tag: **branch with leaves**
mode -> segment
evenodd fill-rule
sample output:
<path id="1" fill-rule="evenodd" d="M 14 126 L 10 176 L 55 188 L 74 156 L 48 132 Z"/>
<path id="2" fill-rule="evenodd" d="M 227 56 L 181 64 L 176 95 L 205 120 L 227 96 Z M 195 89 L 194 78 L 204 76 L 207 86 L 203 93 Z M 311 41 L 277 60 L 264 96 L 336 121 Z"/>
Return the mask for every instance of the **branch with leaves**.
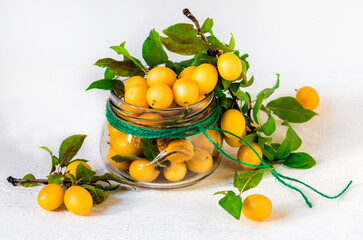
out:
<path id="1" fill-rule="evenodd" d="M 121 178 L 111 173 L 106 173 L 100 176 L 96 175 L 96 173 L 88 168 L 83 164 L 78 164 L 76 170 L 75 176 L 71 173 L 63 170 L 72 163 L 77 162 L 88 162 L 88 160 L 82 159 L 73 159 L 83 145 L 86 135 L 77 134 L 69 137 L 64 140 L 60 146 L 58 156 L 53 155 L 52 151 L 45 147 L 46 146 L 40 147 L 49 153 L 51 158 L 51 168 L 47 179 L 38 179 L 32 174 L 27 174 L 21 179 L 10 176 L 6 180 L 14 186 L 21 185 L 24 187 L 31 187 L 40 184 L 50 184 L 54 183 L 62 186 L 66 189 L 72 186 L 81 186 L 87 190 L 92 196 L 94 203 L 101 203 L 106 200 L 110 192 L 118 189 L 122 185 L 134 188 L 134 186 Z M 113 184 L 110 182 L 115 182 L 118 184 Z"/>

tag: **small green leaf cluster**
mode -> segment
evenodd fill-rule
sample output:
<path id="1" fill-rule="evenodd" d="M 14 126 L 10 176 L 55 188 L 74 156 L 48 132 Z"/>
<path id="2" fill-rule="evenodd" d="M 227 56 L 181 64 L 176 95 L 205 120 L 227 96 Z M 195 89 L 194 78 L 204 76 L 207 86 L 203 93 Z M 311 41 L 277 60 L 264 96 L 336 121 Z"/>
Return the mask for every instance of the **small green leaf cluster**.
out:
<path id="1" fill-rule="evenodd" d="M 55 156 L 50 149 L 44 146 L 40 147 L 49 153 L 51 157 L 51 169 L 46 183 L 50 184 L 54 183 L 62 186 L 68 188 L 72 186 L 79 185 L 86 189 L 91 195 L 95 204 L 102 203 L 108 196 L 110 191 L 117 190 L 122 185 L 127 185 L 133 187 L 131 184 L 126 182 L 119 177 L 111 173 L 106 173 L 98 177 L 95 172 L 89 169 L 82 164 L 78 164 L 76 170 L 76 176 L 69 172 L 62 170 L 75 161 L 80 162 L 88 162 L 88 160 L 82 159 L 74 159 L 74 158 L 82 146 L 87 135 L 77 134 L 79 135 L 73 135 L 63 140 L 59 148 L 59 155 Z M 29 187 L 37 185 L 37 182 L 27 182 L 21 184 L 25 187 Z M 30 179 L 37 180 L 32 174 L 28 174 L 22 179 Z M 111 184 L 110 180 L 117 183 L 118 184 Z M 45 183 L 40 180 L 39 182 Z"/>
<path id="2" fill-rule="evenodd" d="M 243 203 L 241 195 L 244 192 L 257 186 L 261 181 L 264 173 L 267 169 L 260 169 L 253 171 L 247 172 L 243 172 L 239 174 L 235 173 L 234 175 L 233 186 L 238 189 L 238 195 L 233 191 L 220 191 L 215 193 L 214 195 L 219 194 L 226 195 L 219 201 L 219 205 L 230 214 L 237 219 L 240 219 L 242 208 L 242 203 Z"/>

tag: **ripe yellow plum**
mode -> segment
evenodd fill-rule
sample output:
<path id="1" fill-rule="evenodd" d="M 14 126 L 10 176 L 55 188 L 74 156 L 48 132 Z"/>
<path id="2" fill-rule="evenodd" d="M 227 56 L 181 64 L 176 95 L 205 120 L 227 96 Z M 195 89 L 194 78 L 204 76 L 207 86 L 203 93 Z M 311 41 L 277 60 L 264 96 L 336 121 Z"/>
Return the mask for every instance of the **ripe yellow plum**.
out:
<path id="1" fill-rule="evenodd" d="M 180 106 L 188 106 L 193 104 L 197 102 L 199 95 L 198 84 L 197 86 L 196 82 L 190 79 L 184 78 L 180 78 L 180 79 L 176 81 L 173 87 L 174 101 Z"/>
<path id="2" fill-rule="evenodd" d="M 131 164 L 129 170 L 130 176 L 134 179 L 141 182 L 150 182 L 155 180 L 158 176 L 160 172 L 156 169 L 154 164 L 149 161 L 145 159 L 140 159 L 138 160 L 134 160 Z"/>
<path id="3" fill-rule="evenodd" d="M 187 162 L 187 168 L 191 171 L 195 172 L 196 173 L 202 173 L 206 172 L 212 168 L 213 164 L 213 159 L 209 152 L 201 148 L 195 148 L 195 152 L 193 156 L 193 158 L 188 161 Z"/>
<path id="4" fill-rule="evenodd" d="M 272 211 L 272 204 L 270 200 L 270 199 L 263 195 L 257 194 L 252 194 L 254 195 L 250 195 L 244 199 L 242 206 L 242 212 L 245 217 L 251 220 L 258 221 L 262 221 L 269 217 L 271 215 Z"/>
<path id="5" fill-rule="evenodd" d="M 223 79 L 230 81 L 234 81 L 235 80 L 241 75 L 242 71 L 242 64 L 240 59 L 234 54 L 230 52 L 222 54 L 218 59 L 217 66 L 219 72 Z"/>
<path id="6" fill-rule="evenodd" d="M 254 165 L 260 165 L 261 163 L 260 159 L 259 158 L 251 148 L 248 148 L 250 147 L 246 145 L 242 145 L 239 149 L 237 153 L 237 159 L 242 162 Z M 263 154 L 261 149 L 257 143 L 253 142 L 250 145 L 258 154 L 262 159 L 263 155 Z M 244 169 L 249 171 L 252 170 L 257 169 L 254 167 L 252 167 L 244 165 L 240 163 L 240 166 Z"/>
<path id="7" fill-rule="evenodd" d="M 173 100 L 173 92 L 169 86 L 164 83 L 156 83 L 149 88 L 146 93 L 146 99 L 149 106 L 153 108 L 159 109 L 163 109 L 167 108 L 172 104 Z"/>
<path id="8" fill-rule="evenodd" d="M 148 74 L 147 77 L 147 82 L 150 87 L 158 83 L 162 83 L 167 84 L 171 89 L 176 80 L 176 75 L 174 71 L 169 68 L 165 67 L 156 67 L 152 69 L 151 69 Z"/>
<path id="9" fill-rule="evenodd" d="M 54 183 L 52 183 L 43 187 L 39 192 L 37 200 L 40 207 L 46 210 L 51 211 L 57 209 L 63 202 L 64 196 L 64 192 L 63 188 L 59 185 Z"/>
<path id="10" fill-rule="evenodd" d="M 194 71 L 192 76 L 192 80 L 193 80 L 197 83 L 200 95 L 201 94 L 206 94 L 212 91 L 215 87 L 217 83 L 218 79 L 218 73 L 215 67 L 212 65 L 208 63 L 204 63 L 197 67 Z"/>

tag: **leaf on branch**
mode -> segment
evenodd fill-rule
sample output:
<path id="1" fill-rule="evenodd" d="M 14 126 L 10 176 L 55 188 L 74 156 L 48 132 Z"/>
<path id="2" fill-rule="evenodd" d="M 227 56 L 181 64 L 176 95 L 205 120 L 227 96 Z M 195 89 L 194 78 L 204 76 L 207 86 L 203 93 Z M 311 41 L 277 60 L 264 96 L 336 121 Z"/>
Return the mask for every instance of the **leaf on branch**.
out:
<path id="1" fill-rule="evenodd" d="M 114 79 L 104 79 L 95 81 L 92 83 L 90 85 L 86 90 L 87 91 L 91 89 L 92 89 L 113 90 L 119 97 L 123 97 L 124 95 L 124 84 L 122 81 Z"/>
<path id="2" fill-rule="evenodd" d="M 212 28 L 214 23 L 213 24 L 213 19 L 209 18 L 205 19 L 205 20 L 202 26 L 200 31 L 202 32 L 200 33 L 210 33 L 212 36 L 213 34 Z"/>
<path id="3" fill-rule="evenodd" d="M 285 139 L 283 141 L 277 150 L 277 159 L 283 159 L 287 157 L 291 152 L 297 150 L 301 145 L 302 141 L 300 138 L 288 123 L 287 122 L 288 128 Z"/>
<path id="4" fill-rule="evenodd" d="M 59 158 L 60 162 L 62 165 L 62 167 L 67 166 L 70 160 L 77 154 L 83 143 L 87 135 L 77 134 L 79 135 L 74 135 L 67 138 L 63 141 L 59 149 Z"/>
<path id="5" fill-rule="evenodd" d="M 231 36 L 230 41 L 228 45 L 228 47 L 234 49 L 235 47 L 235 39 L 232 33 L 231 32 Z"/>
<path id="6" fill-rule="evenodd" d="M 219 201 L 219 205 L 230 214 L 235 218 L 239 220 L 240 218 L 241 213 L 242 209 L 242 200 L 241 196 L 235 194 L 235 192 L 231 191 L 227 191 L 223 192 L 218 192 L 214 194 L 222 194 L 226 195 Z"/>
<path id="7" fill-rule="evenodd" d="M 138 59 L 131 56 L 126 48 L 122 44 L 119 46 L 111 46 L 110 48 L 114 50 L 117 54 L 122 55 L 127 59 L 131 60 L 132 62 L 146 74 L 147 73 L 146 70 L 142 64 Z"/>
<path id="8" fill-rule="evenodd" d="M 116 74 L 112 69 L 107 67 L 104 74 L 104 79 L 113 79 L 116 75 Z"/>
<path id="9" fill-rule="evenodd" d="M 295 98 L 291 97 L 282 97 L 275 100 L 269 102 L 266 106 L 267 109 L 270 110 L 277 116 L 281 119 L 293 123 L 301 123 L 306 122 L 312 118 L 313 116 L 317 115 L 316 113 L 310 110 L 306 109 L 303 108 L 303 107 Z"/>
<path id="10" fill-rule="evenodd" d="M 178 43 L 174 41 L 170 38 L 160 36 L 160 39 L 162 43 L 169 51 L 182 55 L 195 55 L 200 53 L 208 49 L 210 46 L 199 37 L 193 42 L 192 43 L 184 44 Z"/>
<path id="11" fill-rule="evenodd" d="M 254 81 L 254 76 L 250 76 L 252 77 L 246 82 L 244 82 L 244 80 L 241 81 L 239 86 L 244 88 L 248 87 L 252 85 Z"/>
<path id="12" fill-rule="evenodd" d="M 214 57 L 209 55 L 206 53 L 203 52 L 196 55 L 195 56 L 194 60 L 191 65 L 196 66 L 198 66 L 204 63 L 208 63 L 211 64 L 216 67 L 217 65 L 217 58 Z"/>
<path id="13" fill-rule="evenodd" d="M 253 117 L 257 124 L 259 125 L 261 124 L 260 115 L 260 111 L 262 104 L 262 103 L 265 98 L 265 94 L 263 93 L 259 94 L 258 94 L 255 104 L 253 108 Z"/>
<path id="14" fill-rule="evenodd" d="M 276 128 L 276 124 L 274 118 L 270 115 L 268 118 L 268 119 L 261 127 L 263 133 L 268 136 L 272 135 L 275 132 Z"/>
<path id="15" fill-rule="evenodd" d="M 131 184 L 125 181 L 119 177 L 111 173 L 106 173 L 101 176 L 96 176 L 92 177 L 91 182 L 104 181 L 113 181 L 117 182 L 121 184 L 130 186 L 135 189 L 135 187 Z"/>
<path id="16" fill-rule="evenodd" d="M 277 77 L 277 80 L 275 85 L 271 88 L 267 88 L 261 91 L 259 94 L 264 94 L 265 98 L 266 98 L 270 97 L 279 86 L 279 76 L 281 75 L 277 74 L 276 73 Z"/>
<path id="17" fill-rule="evenodd" d="M 43 146 L 39 148 L 46 150 L 49 153 L 51 157 L 51 161 L 52 165 L 50 173 L 54 172 L 56 169 L 56 165 L 60 164 L 59 163 L 59 159 L 53 155 L 51 151 L 46 146 Z"/>
<path id="18" fill-rule="evenodd" d="M 273 161 L 275 159 L 276 155 L 276 151 L 271 145 L 267 144 L 266 143 L 262 149 L 261 147 L 262 153 L 263 151 L 263 156 L 267 158 L 268 160 Z"/>
<path id="19" fill-rule="evenodd" d="M 293 153 L 289 155 L 283 163 L 286 166 L 297 169 L 308 169 L 312 167 L 316 164 L 316 162 L 312 156 L 304 152 L 296 152 L 298 153 Z"/>
<path id="20" fill-rule="evenodd" d="M 156 66 L 160 64 L 165 63 L 168 61 L 168 57 L 159 38 L 159 34 L 153 29 L 152 29 L 149 34 L 149 35 L 145 41 L 144 41 L 142 49 L 142 55 L 145 61 L 148 65 L 150 68 L 154 68 Z"/>
<path id="21" fill-rule="evenodd" d="M 152 143 L 152 140 L 148 139 L 142 139 L 141 142 L 141 149 L 146 158 L 151 161 L 155 159 L 155 158 L 160 152 L 156 145 Z"/>
<path id="22" fill-rule="evenodd" d="M 48 176 L 48 184 L 54 183 L 56 184 L 60 184 L 60 183 L 62 176 L 62 175 L 56 172 L 53 173 Z"/>
<path id="23" fill-rule="evenodd" d="M 111 158 L 111 159 L 117 163 L 123 162 L 127 161 L 140 159 L 140 157 L 134 156 L 124 156 L 116 155 Z"/>
<path id="24" fill-rule="evenodd" d="M 250 189 L 255 187 L 261 182 L 265 169 L 257 169 L 259 170 L 242 172 L 239 174 L 236 173 L 238 172 L 235 172 L 234 177 L 233 186 L 237 188 L 240 192 L 244 192 Z"/>
<path id="25" fill-rule="evenodd" d="M 76 170 L 76 179 L 80 181 L 90 181 L 95 175 L 97 173 L 89 169 L 82 164 L 78 164 Z"/>
<path id="26" fill-rule="evenodd" d="M 182 44 L 189 44 L 193 43 L 197 41 L 198 33 L 198 32 L 194 27 L 194 25 L 190 24 L 183 23 L 179 23 L 174 25 L 173 25 L 162 31 L 164 34 L 177 43 Z"/>
<path id="27" fill-rule="evenodd" d="M 108 198 L 109 194 L 109 192 L 104 190 L 100 187 L 90 185 L 86 184 L 82 184 L 81 186 L 87 190 L 91 195 L 95 204 L 99 204 L 103 202 Z"/>
<path id="28" fill-rule="evenodd" d="M 169 68 L 174 71 L 177 75 L 179 75 L 183 69 L 183 67 L 178 64 L 179 63 L 174 62 L 167 60 L 169 61 L 167 61 L 165 66 Z"/>
<path id="29" fill-rule="evenodd" d="M 24 187 L 32 187 L 38 185 L 38 183 L 34 182 L 29 183 L 31 182 L 27 183 L 22 183 L 20 184 Z M 35 176 L 32 174 L 28 174 L 26 175 L 21 179 L 35 179 Z"/>
<path id="30" fill-rule="evenodd" d="M 207 39 L 210 44 L 216 48 L 223 51 L 224 52 L 231 52 L 235 51 L 234 49 L 223 43 L 218 39 L 214 36 L 208 36 Z"/>
<path id="31" fill-rule="evenodd" d="M 132 61 L 131 60 L 119 61 L 116 60 L 111 58 L 106 58 L 102 59 L 99 59 L 94 65 L 104 68 L 108 68 L 112 70 L 116 75 L 124 77 L 139 76 L 144 76 L 145 72 Z"/>

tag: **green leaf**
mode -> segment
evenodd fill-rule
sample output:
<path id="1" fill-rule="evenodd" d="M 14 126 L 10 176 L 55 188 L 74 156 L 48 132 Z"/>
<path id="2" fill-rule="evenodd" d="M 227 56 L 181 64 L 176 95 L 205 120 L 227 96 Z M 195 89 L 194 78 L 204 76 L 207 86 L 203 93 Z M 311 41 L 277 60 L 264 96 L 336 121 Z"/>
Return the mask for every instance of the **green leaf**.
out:
<path id="1" fill-rule="evenodd" d="M 86 162 L 86 163 L 90 161 L 89 160 L 83 159 L 82 159 L 76 158 L 78 159 L 74 159 L 69 162 L 68 165 L 73 162 L 77 161 Z"/>
<path id="2" fill-rule="evenodd" d="M 231 86 L 232 82 L 224 79 L 223 79 L 221 79 L 222 84 L 224 88 L 225 91 L 227 89 Z"/>
<path id="3" fill-rule="evenodd" d="M 276 143 L 271 143 L 271 145 L 276 151 L 280 146 L 282 144 Z"/>
<path id="4" fill-rule="evenodd" d="M 192 43 L 186 44 L 177 43 L 170 38 L 162 37 L 160 35 L 160 39 L 162 43 L 169 51 L 182 55 L 195 55 L 200 53 L 208 49 L 209 45 L 203 41 L 199 36 L 196 41 Z"/>
<path id="5" fill-rule="evenodd" d="M 213 24 L 213 19 L 209 18 L 205 19 L 205 20 L 200 30 L 201 33 L 211 33 L 209 34 L 213 35 L 212 29 L 214 22 Z"/>
<path id="6" fill-rule="evenodd" d="M 251 144 L 251 143 L 256 141 L 258 136 L 256 135 L 258 134 L 252 133 L 248 135 L 247 135 L 243 138 L 247 143 Z"/>
<path id="7" fill-rule="evenodd" d="M 286 166 L 297 169 L 308 169 L 312 167 L 316 164 L 316 162 L 313 157 L 308 154 L 304 152 L 296 152 L 298 153 L 293 153 L 289 155 L 283 163 Z"/>
<path id="8" fill-rule="evenodd" d="M 36 182 L 32 183 L 22 183 L 20 184 L 24 187 L 32 187 L 38 185 L 38 183 L 34 183 Z M 35 176 L 32 174 L 28 174 L 26 175 L 21 179 L 35 179 Z"/>
<path id="9" fill-rule="evenodd" d="M 97 173 L 89 169 L 82 164 L 78 164 L 77 167 L 76 172 L 76 176 L 75 176 L 77 180 L 84 181 L 90 181 L 95 175 Z"/>
<path id="10" fill-rule="evenodd" d="M 159 34 L 153 29 L 152 29 L 149 34 L 149 35 L 145 41 L 144 41 L 142 49 L 142 55 L 145 61 L 149 66 L 150 68 L 154 68 L 156 66 L 160 64 L 165 63 L 168 61 L 168 57 L 165 51 L 159 38 Z"/>
<path id="11" fill-rule="evenodd" d="M 271 146 L 267 144 L 266 143 L 262 149 L 261 147 L 262 153 L 263 151 L 263 156 L 267 158 L 268 160 L 273 161 L 275 159 L 276 155 L 276 150 Z"/>
<path id="12" fill-rule="evenodd" d="M 67 174 L 67 175 L 72 184 L 72 185 L 76 185 L 76 179 L 74 175 L 70 173 Z"/>
<path id="13" fill-rule="evenodd" d="M 118 189 L 119 189 L 120 185 L 112 185 L 104 187 L 104 190 L 109 191 L 114 191 Z"/>
<path id="14" fill-rule="evenodd" d="M 268 119 L 261 127 L 262 131 L 265 135 L 269 136 L 273 134 L 275 132 L 276 128 L 276 124 L 274 118 L 271 116 L 270 115 Z"/>
<path id="15" fill-rule="evenodd" d="M 156 145 L 152 143 L 152 140 L 148 139 L 142 139 L 141 142 L 141 149 L 146 158 L 151 161 L 155 159 L 155 158 L 160 152 Z"/>
<path id="16" fill-rule="evenodd" d="M 39 148 L 46 150 L 49 153 L 51 157 L 51 161 L 52 165 L 50 173 L 54 172 L 56 169 L 56 165 L 60 164 L 59 163 L 59 159 L 57 157 L 53 156 L 52 152 L 45 146 L 43 146 Z"/>
<path id="17" fill-rule="evenodd" d="M 68 165 L 69 161 L 75 156 L 81 147 L 87 135 L 83 135 L 79 134 L 78 135 L 74 135 L 67 138 L 63 141 L 59 149 L 59 156 L 60 162 L 62 165 L 62 167 Z"/>
<path id="18" fill-rule="evenodd" d="M 291 97 L 282 97 L 275 100 L 269 102 L 266 106 L 267 109 L 270 110 L 277 116 L 281 119 L 289 122 L 296 123 L 301 123 L 306 122 L 312 118 L 313 116 L 317 115 L 316 113 L 310 110 L 306 109 L 305 110 L 302 106 L 295 98 Z"/>
<path id="19" fill-rule="evenodd" d="M 103 202 L 108 198 L 109 194 L 109 192 L 102 189 L 102 188 L 90 185 L 84 184 L 80 185 L 87 190 L 91 195 L 95 204 L 99 204 Z"/>
<path id="20" fill-rule="evenodd" d="M 253 108 L 253 117 L 257 124 L 259 125 L 261 124 L 260 115 L 260 109 L 262 105 L 262 103 L 265 98 L 265 96 L 263 92 L 261 95 L 260 93 L 257 97 L 255 104 Z"/>
<path id="21" fill-rule="evenodd" d="M 117 182 L 121 184 L 130 186 L 135 189 L 135 187 L 131 184 L 125 181 L 119 177 L 111 173 L 106 173 L 101 176 L 95 176 L 90 180 L 91 182 L 104 181 L 113 181 Z"/>
<path id="22" fill-rule="evenodd" d="M 116 155 L 111 158 L 111 159 L 118 163 L 121 162 L 127 161 L 140 159 L 140 157 L 134 156 L 124 156 Z"/>
<path id="23" fill-rule="evenodd" d="M 281 75 L 277 74 L 276 73 L 277 77 L 277 81 L 275 85 L 271 88 L 267 88 L 261 91 L 259 94 L 264 94 L 265 98 L 266 98 L 270 97 L 273 93 L 279 86 L 279 76 Z"/>
<path id="24" fill-rule="evenodd" d="M 112 69 L 107 67 L 104 74 L 104 79 L 113 79 L 116 75 L 116 74 Z"/>
<path id="25" fill-rule="evenodd" d="M 173 25 L 162 31 L 162 32 L 172 40 L 180 44 L 188 44 L 193 43 L 197 40 L 198 32 L 194 27 L 194 25 L 190 24 L 183 23 L 180 23 Z"/>
<path id="26" fill-rule="evenodd" d="M 122 46 L 111 46 L 110 48 L 114 50 L 117 54 L 122 55 L 133 62 L 133 63 L 141 69 L 145 74 L 147 73 L 146 70 L 140 61 L 136 58 L 132 57 L 129 53 L 127 49 Z"/>
<path id="27" fill-rule="evenodd" d="M 171 69 L 178 75 L 181 74 L 179 73 L 183 70 L 183 66 L 182 68 L 178 63 L 174 62 L 167 60 L 169 61 L 167 61 L 165 66 Z"/>
<path id="28" fill-rule="evenodd" d="M 232 33 L 231 32 L 231 36 L 230 41 L 228 45 L 228 47 L 234 49 L 235 47 L 235 39 Z"/>
<path id="29" fill-rule="evenodd" d="M 242 207 L 242 200 L 241 196 L 237 195 L 232 191 L 229 191 L 224 193 L 226 195 L 219 201 L 219 205 L 235 218 L 239 220 L 240 218 Z M 222 194 L 224 194 L 222 192 L 218 192 Z"/>
<path id="30" fill-rule="evenodd" d="M 220 97 L 219 98 L 219 105 L 226 109 L 226 110 L 230 109 L 233 103 L 233 99 L 222 96 Z"/>
<path id="31" fill-rule="evenodd" d="M 254 80 L 254 76 L 250 76 L 252 77 L 246 82 L 242 81 L 240 83 L 240 87 L 246 88 L 247 87 L 251 86 L 253 84 Z"/>
<path id="32" fill-rule="evenodd" d="M 302 141 L 296 133 L 291 127 L 292 126 L 288 126 L 288 128 L 285 139 L 283 141 L 280 146 L 277 150 L 277 158 L 279 159 L 283 159 L 287 157 L 291 152 L 297 150 L 301 145 Z"/>
<path id="33" fill-rule="evenodd" d="M 99 59 L 94 65 L 104 68 L 105 67 L 110 68 L 113 72 L 119 76 L 128 77 L 134 76 L 136 75 L 140 76 L 144 76 L 145 72 L 137 66 L 134 62 L 130 60 L 122 61 L 118 61 L 111 58 L 106 58 L 102 59 Z"/>
<path id="34" fill-rule="evenodd" d="M 116 94 L 120 97 L 124 96 L 124 84 L 122 81 L 114 79 L 103 79 L 101 80 L 95 81 L 92 83 L 90 85 L 86 90 L 87 91 L 91 89 L 114 90 Z"/>
<path id="35" fill-rule="evenodd" d="M 217 58 L 214 57 L 209 55 L 206 53 L 203 52 L 196 55 L 195 56 L 194 60 L 191 64 L 191 65 L 196 66 L 198 66 L 204 63 L 209 63 L 215 66 L 216 68 L 217 64 Z"/>
<path id="36" fill-rule="evenodd" d="M 252 171 L 248 171 L 242 172 L 239 174 L 236 173 L 238 172 L 235 172 L 233 186 L 237 188 L 240 192 L 244 192 L 250 189 L 255 187 L 261 182 L 265 169 L 257 169 L 259 170 Z"/>
<path id="37" fill-rule="evenodd" d="M 195 60 L 195 56 L 192 58 L 187 60 L 183 60 L 183 61 L 177 63 L 178 65 L 184 68 L 188 67 L 193 65 L 193 63 Z"/>
<path id="38" fill-rule="evenodd" d="M 210 44 L 216 48 L 225 52 L 231 52 L 235 51 L 234 49 L 225 44 L 220 41 L 214 36 L 208 36 L 207 39 Z"/>
<path id="39" fill-rule="evenodd" d="M 56 172 L 51 174 L 48 177 L 48 184 L 54 183 L 59 185 L 62 177 L 62 175 Z"/>

